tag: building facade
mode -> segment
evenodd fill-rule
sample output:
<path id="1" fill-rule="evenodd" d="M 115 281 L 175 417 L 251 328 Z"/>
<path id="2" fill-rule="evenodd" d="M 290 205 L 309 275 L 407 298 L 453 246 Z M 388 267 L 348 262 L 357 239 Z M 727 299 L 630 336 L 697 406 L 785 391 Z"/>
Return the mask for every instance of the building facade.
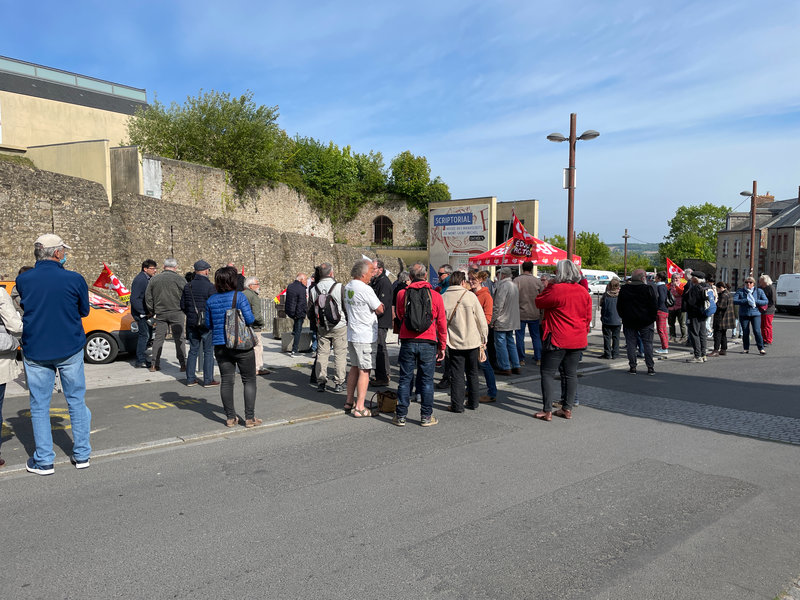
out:
<path id="1" fill-rule="evenodd" d="M 800 202 L 799 198 L 775 201 L 773 196 L 758 196 L 755 225 L 756 253 L 754 264 L 755 277 L 765 273 L 775 280 L 782 274 L 800 272 L 800 257 L 798 253 L 800 238 Z M 726 223 L 726 228 L 718 233 L 717 246 L 717 279 L 726 282 L 734 289 L 741 287 L 745 278 L 750 275 L 751 245 L 751 212 L 729 212 Z"/>

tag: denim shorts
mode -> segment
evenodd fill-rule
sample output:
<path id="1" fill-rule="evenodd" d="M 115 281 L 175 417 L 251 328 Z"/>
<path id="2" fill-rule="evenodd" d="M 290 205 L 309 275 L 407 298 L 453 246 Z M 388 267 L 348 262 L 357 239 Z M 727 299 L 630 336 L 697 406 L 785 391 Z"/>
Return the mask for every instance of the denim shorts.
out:
<path id="1" fill-rule="evenodd" d="M 348 342 L 348 353 L 351 366 L 356 366 L 362 370 L 369 370 L 374 368 L 376 363 L 377 342 L 370 343 L 352 342 Z"/>

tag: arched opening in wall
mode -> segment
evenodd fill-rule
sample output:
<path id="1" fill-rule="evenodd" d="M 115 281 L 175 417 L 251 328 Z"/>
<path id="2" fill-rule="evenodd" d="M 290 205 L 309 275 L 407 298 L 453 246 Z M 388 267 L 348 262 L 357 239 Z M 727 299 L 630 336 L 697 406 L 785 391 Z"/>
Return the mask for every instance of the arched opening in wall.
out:
<path id="1" fill-rule="evenodd" d="M 393 245 L 393 225 L 392 220 L 385 216 L 381 215 L 376 218 L 373 222 L 373 243 L 376 245 L 382 245 L 389 246 Z"/>

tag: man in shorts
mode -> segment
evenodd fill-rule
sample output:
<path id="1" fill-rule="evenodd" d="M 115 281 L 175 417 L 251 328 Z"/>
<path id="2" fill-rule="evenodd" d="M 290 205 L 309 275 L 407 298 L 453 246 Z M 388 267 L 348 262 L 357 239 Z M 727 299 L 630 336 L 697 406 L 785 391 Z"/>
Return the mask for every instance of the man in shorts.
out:
<path id="1" fill-rule="evenodd" d="M 370 369 L 375 368 L 378 336 L 378 323 L 377 316 L 382 314 L 385 308 L 369 284 L 374 271 L 374 266 L 371 260 L 363 259 L 356 262 L 351 271 L 351 280 L 344 288 L 344 302 L 347 315 L 347 332 L 348 350 L 351 366 L 347 381 L 347 398 L 344 411 L 353 410 L 354 417 L 358 418 L 371 416 L 371 410 L 365 408 L 365 401 L 369 380 Z"/>

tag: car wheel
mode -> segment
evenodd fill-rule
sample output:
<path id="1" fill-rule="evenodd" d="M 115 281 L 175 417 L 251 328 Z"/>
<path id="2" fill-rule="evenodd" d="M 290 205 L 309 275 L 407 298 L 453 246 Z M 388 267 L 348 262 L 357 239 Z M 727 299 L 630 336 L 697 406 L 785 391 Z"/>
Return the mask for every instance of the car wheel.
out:
<path id="1" fill-rule="evenodd" d="M 86 362 L 92 364 L 104 364 L 112 362 L 116 357 L 118 353 L 118 345 L 115 339 L 109 334 L 102 332 L 94 332 L 87 336 L 84 353 Z"/>

